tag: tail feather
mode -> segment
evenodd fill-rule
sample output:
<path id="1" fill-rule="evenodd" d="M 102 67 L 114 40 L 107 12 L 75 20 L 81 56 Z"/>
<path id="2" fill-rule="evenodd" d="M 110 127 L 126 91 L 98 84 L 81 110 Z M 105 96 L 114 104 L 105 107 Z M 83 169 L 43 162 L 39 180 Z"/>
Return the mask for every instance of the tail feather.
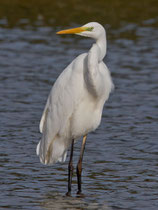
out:
<path id="1" fill-rule="evenodd" d="M 61 155 L 63 156 L 59 158 L 58 161 L 61 162 L 65 162 L 67 155 L 67 151 L 65 151 L 63 155 Z"/>
<path id="2" fill-rule="evenodd" d="M 64 143 L 64 142 L 61 138 L 57 137 L 59 138 L 56 137 L 50 144 L 46 153 L 44 153 L 44 151 L 43 146 L 45 146 L 41 142 L 43 139 L 39 142 L 36 148 L 36 153 L 39 157 L 40 158 L 40 162 L 46 165 L 51 165 L 59 161 L 60 162 L 65 162 L 67 154 L 67 150 L 68 148 Z"/>

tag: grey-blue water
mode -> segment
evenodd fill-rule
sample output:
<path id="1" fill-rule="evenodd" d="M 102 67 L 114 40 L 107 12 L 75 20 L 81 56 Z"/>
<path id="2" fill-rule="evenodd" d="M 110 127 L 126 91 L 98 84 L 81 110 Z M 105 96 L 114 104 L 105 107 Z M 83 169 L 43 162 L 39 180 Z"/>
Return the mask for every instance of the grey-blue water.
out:
<path id="1" fill-rule="evenodd" d="M 18 28 L 8 29 L 0 28 L 0 187 L 0 209 L 75 209 L 105 209 L 154 210 L 158 209 L 158 111 L 158 45 L 157 41 L 158 33 L 157 29 L 149 25 L 140 27 L 132 24 L 115 30 L 108 30 L 108 54 L 104 60 L 110 69 L 115 84 L 115 88 L 104 108 L 102 122 L 99 128 L 88 136 L 83 164 L 83 192 L 86 197 L 80 198 L 76 197 L 77 186 L 75 172 L 73 179 L 73 188 L 72 197 L 64 197 L 67 190 L 67 169 L 68 157 L 65 163 L 54 165 L 50 167 L 41 165 L 35 152 L 36 146 L 41 136 L 38 129 L 40 118 L 51 87 L 58 76 L 67 65 L 79 54 L 88 50 L 92 44 L 92 40 L 71 36 L 58 37 L 53 28 L 45 27 L 39 27 L 34 30 L 30 28 L 24 30 Z M 75 145 L 74 160 L 76 165 L 79 154 L 81 141 Z"/>

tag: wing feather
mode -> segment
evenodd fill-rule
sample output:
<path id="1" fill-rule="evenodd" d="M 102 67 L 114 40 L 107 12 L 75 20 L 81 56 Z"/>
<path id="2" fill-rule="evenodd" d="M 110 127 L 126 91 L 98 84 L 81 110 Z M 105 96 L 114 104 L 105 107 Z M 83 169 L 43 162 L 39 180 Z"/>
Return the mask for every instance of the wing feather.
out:
<path id="1" fill-rule="evenodd" d="M 76 88 L 75 82 L 77 78 L 75 78 L 74 74 L 77 75 L 75 72 L 72 72 L 72 67 L 73 63 L 66 68 L 58 78 L 52 88 L 47 100 L 47 102 L 41 118 L 39 129 L 42 134 L 42 138 L 37 148 L 37 153 L 40 157 L 41 163 L 49 164 L 48 158 L 49 160 L 52 155 L 53 151 L 53 147 L 56 147 L 54 153 L 55 158 L 54 162 L 58 161 L 62 159 L 65 160 L 65 155 L 63 158 L 62 156 L 66 151 L 69 144 L 65 139 L 72 140 L 70 137 L 70 129 L 71 117 L 75 108 L 76 98 L 77 92 L 80 90 Z M 57 155 L 57 150 L 59 151 Z"/>
<path id="2" fill-rule="evenodd" d="M 73 115 L 78 104 L 79 104 L 83 97 L 84 82 L 83 73 L 84 68 L 83 67 L 84 60 L 87 55 L 88 54 L 84 53 L 76 58 L 60 75 L 52 88 L 48 97 L 47 102 L 42 115 L 40 123 L 40 132 L 42 133 L 42 137 L 37 147 L 36 153 L 40 156 L 40 161 L 45 164 L 49 164 L 54 163 L 58 161 L 65 160 L 66 156 L 66 152 L 72 140 L 71 132 L 72 132 L 71 125 L 72 127 L 72 121 Z"/>

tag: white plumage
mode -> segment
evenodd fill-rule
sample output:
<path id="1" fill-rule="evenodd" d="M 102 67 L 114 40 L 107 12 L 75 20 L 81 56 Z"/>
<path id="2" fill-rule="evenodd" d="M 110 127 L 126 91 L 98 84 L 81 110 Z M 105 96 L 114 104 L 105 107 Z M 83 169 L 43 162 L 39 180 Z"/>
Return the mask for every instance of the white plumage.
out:
<path id="1" fill-rule="evenodd" d="M 113 88 L 113 84 L 111 78 L 110 73 L 103 61 L 103 59 L 106 53 L 106 36 L 104 28 L 99 23 L 91 22 L 74 31 L 65 30 L 65 33 L 74 33 L 82 36 L 86 36 L 95 39 L 96 43 L 94 43 L 88 53 L 81 54 L 71 62 L 59 76 L 51 90 L 40 122 L 40 132 L 42 133 L 42 137 L 36 149 L 37 154 L 40 158 L 41 163 L 46 164 L 52 164 L 58 161 L 65 161 L 66 157 L 67 151 L 73 139 L 77 139 L 82 136 L 83 136 L 96 129 L 100 123 L 102 114 L 103 106 Z M 83 29 L 80 32 L 79 29 Z"/>

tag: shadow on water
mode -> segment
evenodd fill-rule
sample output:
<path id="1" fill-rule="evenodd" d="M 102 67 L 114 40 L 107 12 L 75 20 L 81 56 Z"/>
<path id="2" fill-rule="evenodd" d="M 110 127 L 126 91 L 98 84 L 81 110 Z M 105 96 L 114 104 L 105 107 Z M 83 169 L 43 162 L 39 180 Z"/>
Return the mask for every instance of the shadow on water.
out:
<path id="1" fill-rule="evenodd" d="M 45 209 L 84 209 L 95 210 L 100 209 L 111 210 L 111 208 L 107 206 L 109 205 L 103 204 L 98 204 L 98 202 L 92 201 L 93 202 L 88 201 L 90 200 L 86 201 L 86 197 L 85 195 L 83 200 L 82 198 L 75 196 L 77 197 L 67 196 L 62 196 L 61 194 L 52 192 L 49 192 L 44 198 L 42 202 L 40 202 L 41 207 L 43 207 Z M 94 195 L 93 196 L 94 198 Z"/>
<path id="2" fill-rule="evenodd" d="M 111 0 L 89 1 L 76 0 L 60 1 L 39 0 L 30 1 L 20 0 L 14 1 L 0 0 L 0 113 L 1 125 L 0 134 L 1 138 L 0 145 L 0 209 L 19 209 L 111 209 L 152 210 L 157 209 L 158 184 L 158 146 L 157 139 L 158 131 L 157 126 L 158 118 L 157 114 L 158 106 L 158 73 L 157 69 L 158 63 L 158 48 L 157 41 L 158 33 L 157 29 L 158 23 L 158 1 L 151 0 L 137 1 L 117 1 Z M 53 83 L 65 67 L 79 54 L 88 50 L 92 44 L 91 40 L 73 36 L 58 37 L 55 33 L 56 29 L 64 28 L 68 25 L 75 26 L 92 20 L 99 21 L 107 28 L 108 46 L 108 52 L 105 62 L 111 71 L 115 86 L 115 92 L 111 96 L 104 108 L 102 122 L 99 128 L 88 136 L 83 165 L 83 186 L 84 198 L 75 197 L 76 181 L 75 173 L 73 179 L 73 197 L 64 197 L 67 188 L 67 161 L 63 164 L 57 164 L 51 167 L 41 165 L 35 153 L 36 145 L 41 136 L 38 129 L 40 118 L 49 92 Z M 74 163 L 76 164 L 79 154 L 80 142 L 75 146 Z"/>

